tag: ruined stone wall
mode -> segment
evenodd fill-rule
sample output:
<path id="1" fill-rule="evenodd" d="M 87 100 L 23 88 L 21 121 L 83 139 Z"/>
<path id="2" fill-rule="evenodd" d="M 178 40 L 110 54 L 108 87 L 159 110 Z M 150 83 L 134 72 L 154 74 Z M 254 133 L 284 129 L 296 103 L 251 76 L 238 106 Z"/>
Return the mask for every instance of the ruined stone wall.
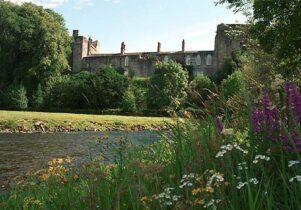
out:
<path id="1" fill-rule="evenodd" d="M 227 30 L 235 29 L 244 25 L 231 24 L 231 25 L 220 24 L 217 28 L 217 32 L 215 40 L 215 51 L 185 51 L 185 39 L 182 43 L 182 51 L 174 52 L 161 52 L 161 43 L 158 43 L 157 52 L 148 52 L 126 53 L 125 48 L 125 43 L 123 42 L 121 46 L 121 52 L 116 54 L 100 54 L 99 45 L 100 47 L 99 41 L 93 41 L 90 37 L 88 41 L 84 36 L 78 36 L 78 32 L 76 29 L 74 32 L 73 60 L 72 71 L 76 73 L 82 70 L 93 71 L 97 70 L 103 65 L 111 65 L 116 68 L 123 68 L 128 72 L 129 70 L 133 70 L 136 76 L 147 77 L 151 76 L 153 73 L 155 65 L 158 61 L 162 61 L 167 62 L 172 60 L 185 65 L 189 65 L 193 66 L 193 70 L 195 75 L 203 73 L 206 75 L 212 75 L 221 70 L 224 64 L 226 58 L 230 58 L 234 51 L 241 48 L 243 37 L 231 37 L 227 35 Z"/>
<path id="2" fill-rule="evenodd" d="M 72 72 L 75 73 L 80 72 L 82 68 L 82 59 L 88 55 L 88 43 L 86 38 L 82 36 L 77 36 L 75 37 L 74 38 L 74 42 L 72 52 Z"/>
<path id="3" fill-rule="evenodd" d="M 217 32 L 215 40 L 215 54 L 216 58 L 215 58 L 217 69 L 218 71 L 222 70 L 222 68 L 225 62 L 225 59 L 230 58 L 232 57 L 234 52 L 240 49 L 241 49 L 242 45 L 245 41 L 243 36 L 239 35 L 239 30 L 243 30 L 245 29 L 245 25 L 237 24 L 230 24 L 224 25 L 226 24 L 221 24 L 217 26 Z M 236 36 L 229 33 L 232 30 L 237 30 L 238 32 Z"/>
<path id="4" fill-rule="evenodd" d="M 157 53 L 153 52 L 147 53 L 126 53 L 122 55 L 120 54 L 92 55 L 84 58 L 82 64 L 83 64 L 82 69 L 90 71 L 94 71 L 98 69 L 103 65 L 111 65 L 116 68 L 122 68 L 128 71 L 133 70 L 136 76 L 147 77 L 152 76 L 156 63 L 160 61 L 166 62 L 171 61 L 175 61 L 184 65 L 189 65 L 193 66 L 194 73 L 195 75 L 203 73 L 207 75 L 212 75 L 216 72 L 216 68 L 214 64 L 214 51 L 194 51 L 192 52 L 184 52 L 186 53 L 178 52 L 167 52 Z M 213 58 L 210 64 L 207 60 L 208 56 Z"/>

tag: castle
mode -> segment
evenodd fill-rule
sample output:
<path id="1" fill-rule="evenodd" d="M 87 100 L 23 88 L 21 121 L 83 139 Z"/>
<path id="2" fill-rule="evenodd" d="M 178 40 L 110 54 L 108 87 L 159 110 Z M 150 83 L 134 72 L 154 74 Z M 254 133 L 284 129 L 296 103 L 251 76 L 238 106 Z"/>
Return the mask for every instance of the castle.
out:
<path id="1" fill-rule="evenodd" d="M 245 38 L 241 36 L 232 37 L 227 34 L 228 31 L 234 29 L 245 26 L 240 24 L 219 24 L 217 27 L 217 31 L 215 39 L 215 49 L 211 51 L 186 51 L 185 46 L 185 40 L 182 41 L 181 51 L 169 52 L 165 52 L 161 51 L 161 42 L 158 43 L 156 52 L 145 52 L 127 53 L 125 42 L 121 43 L 121 48 L 120 53 L 112 54 L 108 54 L 100 53 L 100 43 L 79 35 L 79 31 L 74 29 L 73 33 L 74 41 L 72 59 L 72 73 L 77 73 L 81 71 L 96 71 L 100 66 L 109 64 L 116 68 L 123 68 L 127 74 L 129 70 L 133 71 L 136 76 L 145 77 L 151 76 L 154 70 L 155 64 L 159 61 L 167 62 L 172 60 L 180 63 L 186 66 L 191 66 L 194 75 L 201 74 L 212 75 L 221 70 L 224 64 L 226 58 L 232 57 L 233 52 L 241 48 Z"/>

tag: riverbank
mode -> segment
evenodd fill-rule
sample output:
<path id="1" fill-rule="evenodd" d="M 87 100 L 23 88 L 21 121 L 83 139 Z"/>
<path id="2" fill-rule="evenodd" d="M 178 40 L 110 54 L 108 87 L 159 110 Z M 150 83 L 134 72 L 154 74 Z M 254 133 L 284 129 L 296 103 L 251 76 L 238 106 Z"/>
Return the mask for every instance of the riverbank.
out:
<path id="1" fill-rule="evenodd" d="M 12 133 L 19 132 L 23 133 L 44 132 L 62 132 L 95 131 L 114 131 L 118 130 L 123 131 L 123 130 L 130 131 L 153 130 L 163 130 L 167 129 L 166 124 L 172 122 L 171 118 L 155 117 L 136 117 L 126 116 L 104 115 L 71 114 L 67 113 L 58 113 L 36 112 L 8 111 L 0 111 L 0 133 Z"/>

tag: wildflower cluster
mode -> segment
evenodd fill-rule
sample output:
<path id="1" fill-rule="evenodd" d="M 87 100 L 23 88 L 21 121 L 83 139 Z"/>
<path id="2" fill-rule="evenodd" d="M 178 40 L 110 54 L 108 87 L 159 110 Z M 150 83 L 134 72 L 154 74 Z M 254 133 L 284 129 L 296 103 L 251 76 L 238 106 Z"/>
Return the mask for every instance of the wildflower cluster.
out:
<path id="1" fill-rule="evenodd" d="M 252 178 L 248 180 L 249 181 L 243 182 L 239 181 L 237 186 L 236 187 L 237 189 L 241 189 L 242 188 L 246 185 L 250 184 L 257 185 L 258 184 L 258 180 L 256 178 Z"/>
<path id="2" fill-rule="evenodd" d="M 295 84 L 291 82 L 286 82 L 284 87 L 285 97 L 285 112 L 281 118 L 279 109 L 271 103 L 268 95 L 264 95 L 262 102 L 262 109 L 255 108 L 252 113 L 252 130 L 255 135 L 263 134 L 267 136 L 271 142 L 279 142 L 282 144 L 285 151 L 294 151 L 301 152 L 301 141 L 299 133 L 300 129 L 301 117 L 301 96 L 299 93 Z"/>
<path id="3" fill-rule="evenodd" d="M 194 186 L 193 185 L 193 180 L 195 179 L 196 175 L 193 173 L 188 174 L 190 175 L 183 175 L 183 176 L 180 182 L 182 184 L 178 187 L 181 188 L 183 188 L 187 186 L 188 187 Z"/>
<path id="4" fill-rule="evenodd" d="M 172 190 L 173 192 L 174 188 L 167 187 L 169 188 L 165 188 L 163 192 L 157 195 L 155 195 L 152 197 L 156 200 L 158 200 L 161 206 L 170 206 L 174 204 L 176 202 L 181 198 L 181 196 L 173 194 L 172 195 Z"/>
<path id="5" fill-rule="evenodd" d="M 73 160 L 69 157 L 68 157 L 65 159 L 60 158 L 54 159 L 48 162 L 48 169 L 46 173 L 43 173 L 39 175 L 41 179 L 45 181 L 47 180 L 52 176 L 63 180 L 66 181 L 66 174 L 70 171 L 70 167 L 69 167 L 72 161 Z"/>
<path id="6" fill-rule="evenodd" d="M 296 176 L 291 178 L 289 181 L 290 182 L 295 182 L 293 181 L 301 182 L 301 175 L 296 175 Z"/>
<path id="7" fill-rule="evenodd" d="M 236 143 L 232 144 L 234 145 L 231 144 L 223 145 L 219 148 L 222 149 L 217 153 L 215 157 L 218 158 L 222 157 L 229 151 L 233 151 L 231 150 L 235 149 L 243 153 L 244 154 L 248 154 L 248 150 L 243 149 L 241 146 Z"/>
<path id="8" fill-rule="evenodd" d="M 219 199 L 217 199 L 219 193 L 222 187 L 222 184 L 225 184 L 224 175 L 218 172 L 216 172 L 212 170 L 208 171 L 206 171 L 204 175 L 202 177 L 197 175 L 195 176 L 195 180 L 194 185 L 191 189 L 192 201 L 191 199 L 190 204 L 193 206 L 198 206 L 200 205 L 204 207 L 202 208 L 210 208 L 210 207 L 214 208 L 222 201 Z"/>
<path id="9" fill-rule="evenodd" d="M 42 205 L 41 201 L 32 197 L 25 197 L 23 203 L 23 209 L 40 209 Z"/>
<path id="10" fill-rule="evenodd" d="M 263 155 L 256 155 L 254 160 L 253 161 L 254 164 L 256 164 L 260 161 L 258 160 L 270 161 L 270 157 Z"/>
<path id="11" fill-rule="evenodd" d="M 295 165 L 300 164 L 300 161 L 294 160 L 290 160 L 292 161 L 289 161 L 288 167 L 290 168 L 294 166 Z"/>

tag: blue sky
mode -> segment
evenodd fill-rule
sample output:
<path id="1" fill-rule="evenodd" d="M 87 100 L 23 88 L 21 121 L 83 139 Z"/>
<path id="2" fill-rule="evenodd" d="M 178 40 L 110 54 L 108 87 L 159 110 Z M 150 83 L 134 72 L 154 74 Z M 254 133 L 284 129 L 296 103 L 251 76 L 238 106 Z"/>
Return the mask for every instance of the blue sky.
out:
<path id="1" fill-rule="evenodd" d="M 181 43 L 182 39 L 186 39 L 186 50 L 210 50 L 214 49 L 214 40 L 217 23 L 245 23 L 245 18 L 240 14 L 235 14 L 224 6 L 215 6 L 214 0 L 8 0 L 15 2 L 30 1 L 53 9 L 65 18 L 67 27 L 71 34 L 73 29 L 79 29 L 81 35 L 89 36 L 100 41 L 101 45 L 101 50 L 103 53 L 120 52 L 120 43 L 124 41 L 127 48 L 127 52 L 146 51 L 156 51 L 157 42 L 160 41 L 162 45 L 162 51 L 172 51 L 181 49 Z"/>

